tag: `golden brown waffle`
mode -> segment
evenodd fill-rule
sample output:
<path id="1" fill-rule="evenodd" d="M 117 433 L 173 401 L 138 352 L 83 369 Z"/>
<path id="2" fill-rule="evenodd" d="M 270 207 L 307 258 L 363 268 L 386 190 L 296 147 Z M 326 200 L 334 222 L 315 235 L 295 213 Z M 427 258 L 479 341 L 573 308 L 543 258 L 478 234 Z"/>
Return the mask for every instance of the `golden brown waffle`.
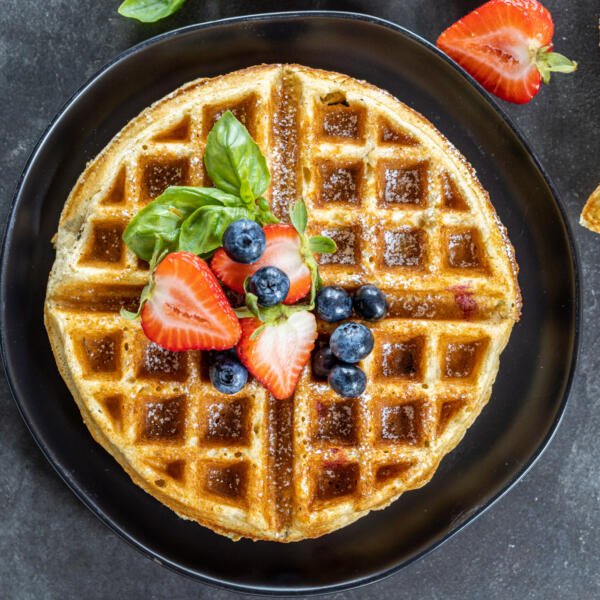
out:
<path id="1" fill-rule="evenodd" d="M 187 84 L 149 108 L 123 129 L 80 177 L 64 208 L 56 240 L 57 257 L 48 284 L 45 319 L 57 363 L 95 439 L 115 457 L 136 483 L 181 515 L 229 536 L 288 541 L 318 536 L 344 526 L 430 480 L 440 461 L 458 442 L 489 399 L 503 349 L 521 309 L 513 250 L 487 196 L 466 161 L 429 122 L 382 90 L 342 75 L 293 65 L 265 65 Z M 276 213 L 285 218 L 290 202 L 304 196 L 308 207 L 310 232 L 330 234 L 338 244 L 337 254 L 320 258 L 324 282 L 352 288 L 367 282 L 383 287 L 391 301 L 388 318 L 372 325 L 376 349 L 362 364 L 368 378 L 367 391 L 358 399 L 343 399 L 305 370 L 293 399 L 276 401 L 254 380 L 235 396 L 220 395 L 209 383 L 205 358 L 198 352 L 174 354 L 149 343 L 138 324 L 120 319 L 119 308 L 134 310 L 149 271 L 124 245 L 120 237 L 129 218 L 170 184 L 210 185 L 202 165 L 203 145 L 215 119 L 229 108 L 247 127 L 267 157 L 272 176 L 269 198 Z M 326 340 L 330 327 L 322 323 L 319 344 Z"/>
<path id="2" fill-rule="evenodd" d="M 600 184 L 589 197 L 582 211 L 580 218 L 580 224 L 595 232 L 600 233 Z"/>

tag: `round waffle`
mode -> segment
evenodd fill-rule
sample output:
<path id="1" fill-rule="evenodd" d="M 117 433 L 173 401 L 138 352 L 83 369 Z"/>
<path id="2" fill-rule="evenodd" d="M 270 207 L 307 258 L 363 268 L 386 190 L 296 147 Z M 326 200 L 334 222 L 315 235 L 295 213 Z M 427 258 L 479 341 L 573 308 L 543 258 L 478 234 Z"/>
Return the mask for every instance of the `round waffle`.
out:
<path id="1" fill-rule="evenodd" d="M 431 478 L 443 456 L 453 449 L 489 399 L 502 352 L 521 309 L 513 248 L 473 170 L 455 148 L 424 118 L 379 88 L 343 75 L 295 65 L 264 65 L 189 83 L 151 106 L 128 124 L 83 172 L 64 206 L 55 240 L 56 258 L 48 284 L 45 321 L 57 364 L 94 438 L 113 455 L 137 484 L 182 516 L 231 537 L 291 541 L 318 536 L 350 524 L 373 509 L 382 509 L 404 492 L 422 486 Z M 303 196 L 309 212 L 309 234 L 327 234 L 338 243 L 337 253 L 320 257 L 323 281 L 353 289 L 364 283 L 376 284 L 388 294 L 390 309 L 387 318 L 371 326 L 375 339 L 375 351 L 360 364 L 369 377 L 365 393 L 355 400 L 338 397 L 325 383 L 313 379 L 307 365 L 292 399 L 275 400 L 254 380 L 233 397 L 218 393 L 209 382 L 205 356 L 200 352 L 172 353 L 148 342 L 138 323 L 122 320 L 119 309 L 135 310 L 149 270 L 122 242 L 123 229 L 136 212 L 170 185 L 211 185 L 202 161 L 205 139 L 216 119 L 228 108 L 245 124 L 267 158 L 272 177 L 268 197 L 275 213 L 285 220 L 292 201 Z M 332 327 L 320 322 L 319 344 L 326 341 Z"/>

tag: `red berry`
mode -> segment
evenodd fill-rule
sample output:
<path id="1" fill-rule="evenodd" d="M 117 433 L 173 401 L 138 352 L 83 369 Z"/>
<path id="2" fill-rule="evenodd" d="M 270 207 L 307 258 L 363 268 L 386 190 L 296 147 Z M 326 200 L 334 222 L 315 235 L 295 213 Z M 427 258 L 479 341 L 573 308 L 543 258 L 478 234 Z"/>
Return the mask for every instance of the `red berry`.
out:
<path id="1" fill-rule="evenodd" d="M 220 350 L 230 348 L 238 342 L 241 332 L 239 321 L 217 280 L 205 261 L 190 252 L 177 252 L 168 254 L 155 270 L 153 276 L 153 285 L 150 297 L 143 306 L 141 314 L 141 322 L 144 332 L 149 339 L 162 347 L 172 351 L 181 351 L 194 349 L 211 350 Z"/>

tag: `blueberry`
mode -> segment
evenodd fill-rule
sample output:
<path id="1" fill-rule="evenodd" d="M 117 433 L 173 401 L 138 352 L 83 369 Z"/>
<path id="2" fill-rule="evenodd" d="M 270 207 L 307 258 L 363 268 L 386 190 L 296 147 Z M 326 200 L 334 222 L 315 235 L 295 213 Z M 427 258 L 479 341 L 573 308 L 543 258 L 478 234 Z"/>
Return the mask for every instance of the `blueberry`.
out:
<path id="1" fill-rule="evenodd" d="M 324 379 L 328 377 L 330 371 L 338 362 L 336 358 L 329 347 L 325 346 L 317 351 L 313 356 L 312 361 L 312 367 L 313 375 L 317 378 Z"/>
<path id="2" fill-rule="evenodd" d="M 330 322 L 336 322 L 350 317 L 352 313 L 352 300 L 348 293 L 342 288 L 338 286 L 325 286 L 320 289 L 316 296 L 316 311 L 318 316 L 325 321 Z"/>
<path id="3" fill-rule="evenodd" d="M 354 365 L 336 365 L 331 370 L 328 377 L 328 381 L 333 390 L 344 397 L 356 397 L 363 393 L 366 387 L 366 375 L 361 369 Z"/>
<path id="4" fill-rule="evenodd" d="M 334 355 L 343 362 L 352 363 L 356 363 L 363 359 L 372 351 L 374 343 L 374 338 L 369 328 L 362 324 L 354 322 L 348 322 L 337 327 L 332 334 L 330 340 L 330 347 Z"/>
<path id="5" fill-rule="evenodd" d="M 263 254 L 266 247 L 266 239 L 262 228 L 254 221 L 247 219 L 241 219 L 231 223 L 226 229 L 222 238 L 223 247 L 227 255 L 234 261 L 245 264 L 249 264 L 257 261 Z"/>
<path id="6" fill-rule="evenodd" d="M 376 321 L 381 319 L 386 315 L 387 309 L 387 304 L 385 294 L 375 286 L 371 285 L 364 285 L 357 290 L 354 296 L 353 304 L 355 312 L 364 319 L 371 321 Z"/>
<path id="7" fill-rule="evenodd" d="M 273 306 L 282 302 L 286 297 L 289 291 L 290 283 L 288 276 L 281 270 L 272 266 L 267 266 L 261 268 L 253 274 L 250 280 L 248 289 L 257 296 L 259 304 L 266 307 Z"/>
<path id="8" fill-rule="evenodd" d="M 241 390 L 246 384 L 248 377 L 248 372 L 239 360 L 235 352 L 226 351 L 212 353 L 209 370 L 209 375 L 212 385 L 219 391 L 225 394 L 234 394 Z"/>

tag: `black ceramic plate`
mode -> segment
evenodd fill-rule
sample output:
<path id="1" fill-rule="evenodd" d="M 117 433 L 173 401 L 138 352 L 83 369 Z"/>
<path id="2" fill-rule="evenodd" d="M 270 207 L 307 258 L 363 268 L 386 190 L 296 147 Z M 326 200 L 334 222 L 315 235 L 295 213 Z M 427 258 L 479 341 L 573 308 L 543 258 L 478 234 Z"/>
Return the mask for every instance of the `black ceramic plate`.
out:
<path id="1" fill-rule="evenodd" d="M 164 564 L 202 580 L 245 591 L 303 593 L 345 588 L 382 578 L 436 546 L 484 510 L 522 475 L 548 442 L 564 409 L 577 348 L 578 294 L 576 260 L 567 225 L 545 174 L 513 126 L 479 86 L 430 44 L 394 24 L 359 14 L 315 13 L 259 15 L 188 27 L 150 40 L 125 53 L 101 71 L 72 98 L 46 132 L 29 161 L 16 194 L 4 244 L 0 305 L 2 342 L 6 372 L 21 413 L 44 454 L 77 496 L 103 521 L 138 548 Z M 386 89 L 428 118 L 451 140 L 475 167 L 515 245 L 524 303 L 523 315 L 504 354 L 491 401 L 454 453 L 445 459 L 431 483 L 349 527 L 316 540 L 286 545 L 245 541 L 236 543 L 180 518 L 133 484 L 112 457 L 92 440 L 56 368 L 41 320 L 46 280 L 54 257 L 50 244 L 63 203 L 80 172 L 122 126 L 146 106 L 189 79 L 215 75 L 262 62 L 294 62 L 344 72 Z"/>

